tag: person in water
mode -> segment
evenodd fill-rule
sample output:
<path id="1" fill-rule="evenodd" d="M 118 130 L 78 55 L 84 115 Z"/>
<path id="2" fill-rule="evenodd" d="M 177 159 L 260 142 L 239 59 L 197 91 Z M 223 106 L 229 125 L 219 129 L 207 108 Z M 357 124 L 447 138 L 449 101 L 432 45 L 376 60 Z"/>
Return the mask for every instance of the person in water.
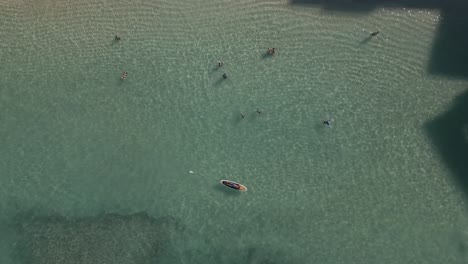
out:
<path id="1" fill-rule="evenodd" d="M 124 71 L 121 75 L 121 79 L 122 81 L 126 79 L 128 76 L 128 72 Z"/>
<path id="2" fill-rule="evenodd" d="M 331 124 L 331 119 L 327 119 L 329 120 L 324 120 L 323 123 L 329 127 L 331 128 L 332 127 Z"/>
<path id="3" fill-rule="evenodd" d="M 268 48 L 268 52 L 267 50 L 268 54 L 274 54 L 275 52 L 275 48 Z"/>
<path id="4" fill-rule="evenodd" d="M 261 111 L 258 109 L 255 111 L 259 114 L 261 114 Z"/>
<path id="5" fill-rule="evenodd" d="M 224 65 L 223 61 L 218 61 L 218 67 L 222 67 Z"/>
<path id="6" fill-rule="evenodd" d="M 222 75 L 224 79 L 227 79 L 227 74 L 225 73 Z"/>
<path id="7" fill-rule="evenodd" d="M 115 38 L 116 41 L 119 41 L 121 38 L 120 37 L 116 35 Z"/>
<path id="8" fill-rule="evenodd" d="M 379 31 L 374 31 L 376 32 L 371 33 L 371 36 L 377 36 L 379 33 Z"/>
<path id="9" fill-rule="evenodd" d="M 245 118 L 245 115 L 242 113 L 240 114 L 242 119 Z"/>

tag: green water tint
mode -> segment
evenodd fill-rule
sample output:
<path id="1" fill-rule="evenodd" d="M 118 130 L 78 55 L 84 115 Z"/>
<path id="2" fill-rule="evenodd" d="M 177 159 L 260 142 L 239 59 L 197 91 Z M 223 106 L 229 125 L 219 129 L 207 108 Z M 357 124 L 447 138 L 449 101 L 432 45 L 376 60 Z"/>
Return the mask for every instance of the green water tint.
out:
<path id="1" fill-rule="evenodd" d="M 126 2 L 42 2 L 27 6 L 2 3 L 0 31 L 4 37 L 0 47 L 2 77 L 0 81 L 0 177 L 1 187 L 0 263 L 405 263 L 464 263 L 467 243 L 464 188 L 456 187 L 464 170 L 460 159 L 452 163 L 443 142 L 461 146 L 456 153 L 466 153 L 459 137 L 452 137 L 451 130 L 439 129 L 453 120 L 463 120 L 458 99 L 467 87 L 465 81 L 427 73 L 433 40 L 437 38 L 439 19 L 436 11 L 380 9 L 364 14 L 328 12 L 316 6 L 291 5 L 286 2 L 192 1 Z M 221 178 L 243 183 L 249 191 L 241 193 L 220 185 Z M 321 122 L 330 117 L 335 120 L 330 130 Z M 267 47 L 278 49 L 274 56 L 266 56 Z M 463 134 L 463 125 L 453 125 L 453 130 Z M 123 71 L 128 71 L 128 79 L 119 80 Z M 374 39 L 368 36 L 375 30 L 381 31 Z M 225 62 L 222 68 L 216 65 L 218 60 Z"/>

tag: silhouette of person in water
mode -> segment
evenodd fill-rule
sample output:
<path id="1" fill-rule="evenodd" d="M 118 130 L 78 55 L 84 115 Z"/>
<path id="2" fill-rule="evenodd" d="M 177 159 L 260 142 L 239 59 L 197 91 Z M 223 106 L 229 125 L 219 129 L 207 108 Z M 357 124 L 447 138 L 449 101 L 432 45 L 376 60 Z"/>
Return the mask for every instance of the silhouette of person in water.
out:
<path id="1" fill-rule="evenodd" d="M 225 73 L 222 75 L 224 79 L 227 79 L 227 74 Z"/>
<path id="2" fill-rule="evenodd" d="M 116 42 L 117 40 L 118 42 L 121 38 L 117 35 L 115 37 Z"/>
<path id="3" fill-rule="evenodd" d="M 261 111 L 257 109 L 256 112 L 259 114 L 261 114 Z"/>
<path id="4" fill-rule="evenodd" d="M 274 54 L 275 52 L 275 48 L 268 48 L 268 49 L 267 53 L 270 54 Z"/>
<path id="5" fill-rule="evenodd" d="M 224 65 L 223 61 L 218 61 L 218 67 L 222 67 Z"/>
<path id="6" fill-rule="evenodd" d="M 324 120 L 323 123 L 324 124 L 330 128 L 333 127 L 331 125 L 331 121 L 329 118 L 328 120 Z"/>
<path id="7" fill-rule="evenodd" d="M 379 35 L 379 31 L 374 31 L 376 32 L 371 33 L 371 36 L 377 36 L 378 33 Z"/>
<path id="8" fill-rule="evenodd" d="M 126 79 L 128 76 L 128 72 L 124 71 L 121 75 L 121 79 L 122 81 Z"/>

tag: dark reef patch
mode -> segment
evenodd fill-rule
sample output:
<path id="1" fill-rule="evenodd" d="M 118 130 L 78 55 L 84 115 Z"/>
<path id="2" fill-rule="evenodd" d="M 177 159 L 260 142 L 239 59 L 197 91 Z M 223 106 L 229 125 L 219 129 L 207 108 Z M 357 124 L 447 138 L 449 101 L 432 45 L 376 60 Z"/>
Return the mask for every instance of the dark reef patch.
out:
<path id="1" fill-rule="evenodd" d="M 17 217 L 16 222 L 19 239 L 15 246 L 14 256 L 18 263 L 39 264 L 77 264 L 90 263 L 103 264 L 107 263 L 117 264 L 122 263 L 133 264 L 157 263 L 157 258 L 161 256 L 167 256 L 171 254 L 169 239 L 174 232 L 179 234 L 184 230 L 173 217 L 153 218 L 144 213 L 138 213 L 129 215 L 109 214 L 94 217 L 70 218 L 59 216 L 36 216 L 32 214 L 25 214 Z"/>

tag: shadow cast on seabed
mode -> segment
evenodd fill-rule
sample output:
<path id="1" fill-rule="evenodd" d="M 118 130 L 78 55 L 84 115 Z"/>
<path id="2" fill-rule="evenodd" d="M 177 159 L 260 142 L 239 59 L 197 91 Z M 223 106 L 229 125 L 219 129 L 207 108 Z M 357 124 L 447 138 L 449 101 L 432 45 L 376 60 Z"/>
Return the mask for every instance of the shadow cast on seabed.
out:
<path id="1" fill-rule="evenodd" d="M 435 146 L 437 150 L 448 167 L 451 170 L 460 186 L 468 198 L 468 91 L 457 97 L 452 107 L 446 112 L 425 124 L 425 129 L 429 137 Z"/>
<path id="2" fill-rule="evenodd" d="M 227 196 L 237 196 L 241 195 L 241 192 L 237 190 L 235 190 L 226 186 L 225 186 L 220 183 L 219 184 L 213 185 L 213 189 L 218 191 L 218 192 L 222 193 Z"/>
<path id="3" fill-rule="evenodd" d="M 468 79 L 468 37 L 468 1 L 460 0 L 290 0 L 290 5 L 308 5 L 320 7 L 327 11 L 351 12 L 361 14 L 366 14 L 378 8 L 409 8 L 432 9 L 440 11 L 439 27 L 434 40 L 427 70 L 430 74 L 439 75 L 444 75 L 459 78 Z M 360 44 L 364 44 L 369 40 L 365 40 Z"/>
<path id="4" fill-rule="evenodd" d="M 360 42 L 360 45 L 365 45 L 366 44 L 373 38 L 372 35 L 370 35 L 364 39 Z"/>
<path id="5" fill-rule="evenodd" d="M 263 52 L 265 53 L 262 53 L 261 57 L 262 61 L 264 59 L 270 58 L 273 58 L 274 54 L 271 54 L 267 52 Z"/>

